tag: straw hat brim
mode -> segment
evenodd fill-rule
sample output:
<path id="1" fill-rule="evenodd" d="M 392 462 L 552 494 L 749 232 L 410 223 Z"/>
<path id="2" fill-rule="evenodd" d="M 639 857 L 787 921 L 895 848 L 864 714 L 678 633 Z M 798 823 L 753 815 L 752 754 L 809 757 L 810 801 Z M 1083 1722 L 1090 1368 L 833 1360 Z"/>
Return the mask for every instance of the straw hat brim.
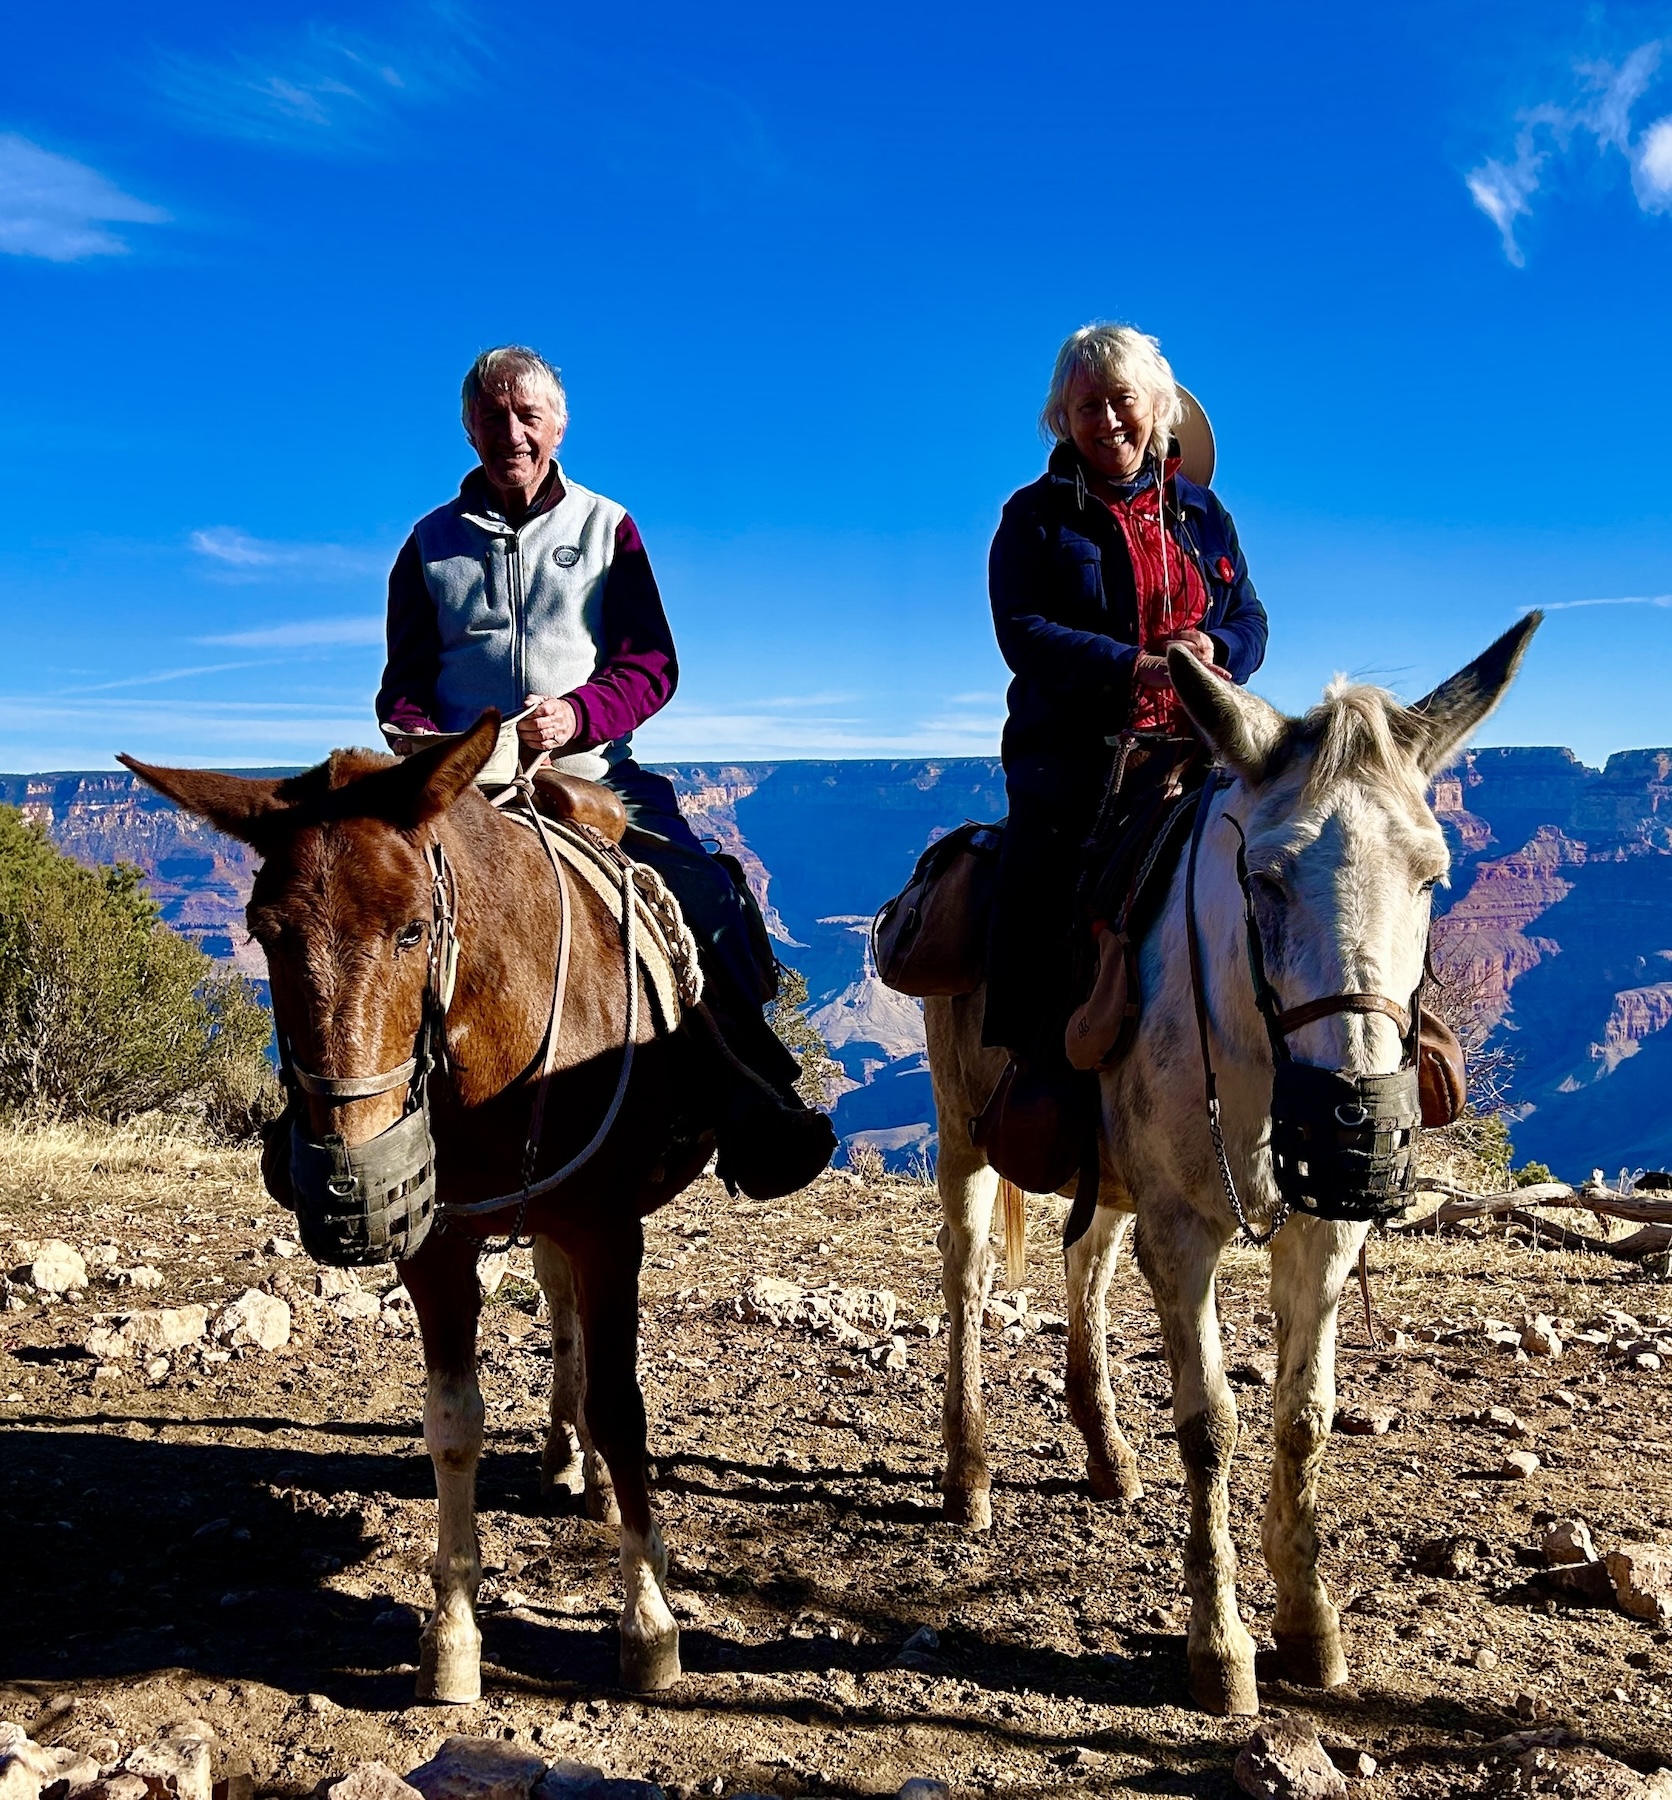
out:
<path id="1" fill-rule="evenodd" d="M 1189 480 L 1203 487 L 1210 486 L 1216 463 L 1216 447 L 1212 426 L 1201 404 L 1189 390 L 1179 384 L 1177 391 L 1183 406 L 1183 415 L 1173 429 L 1180 454 L 1180 472 Z"/>

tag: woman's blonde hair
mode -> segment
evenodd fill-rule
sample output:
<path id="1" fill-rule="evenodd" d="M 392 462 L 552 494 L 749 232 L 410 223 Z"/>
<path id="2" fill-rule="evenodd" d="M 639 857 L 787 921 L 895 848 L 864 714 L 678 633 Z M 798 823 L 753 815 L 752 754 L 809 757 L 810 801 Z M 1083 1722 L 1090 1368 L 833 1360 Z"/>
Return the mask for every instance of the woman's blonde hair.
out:
<path id="1" fill-rule="evenodd" d="M 1106 387 L 1125 385 L 1142 392 L 1151 400 L 1154 416 L 1151 444 L 1145 448 L 1163 454 L 1185 410 L 1171 367 L 1162 354 L 1158 340 L 1128 325 L 1100 323 L 1082 326 L 1065 341 L 1058 352 L 1048 394 L 1040 415 L 1041 435 L 1059 442 L 1071 441 L 1067 398 L 1077 376 L 1084 375 Z"/>

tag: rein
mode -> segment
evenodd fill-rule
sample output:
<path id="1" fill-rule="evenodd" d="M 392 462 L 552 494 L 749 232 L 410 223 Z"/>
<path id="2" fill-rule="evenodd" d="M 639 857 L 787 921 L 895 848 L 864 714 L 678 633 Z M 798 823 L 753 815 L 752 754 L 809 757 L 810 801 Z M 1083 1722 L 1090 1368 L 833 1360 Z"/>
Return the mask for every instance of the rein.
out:
<path id="1" fill-rule="evenodd" d="M 626 1097 L 635 1058 L 639 1005 L 637 915 L 631 862 L 621 855 L 622 943 L 627 985 L 622 1064 L 611 1103 L 588 1144 L 559 1169 L 537 1181 L 533 1179 L 543 1128 L 546 1102 L 555 1065 L 568 978 L 572 932 L 572 904 L 565 870 L 546 821 L 535 804 L 532 782 L 523 775 L 491 801 L 508 818 L 536 833 L 556 876 L 560 899 L 559 947 L 551 1011 L 539 1060 L 541 1065 L 522 1162 L 522 1184 L 519 1191 L 476 1202 L 443 1204 L 442 1217 L 482 1217 L 515 1205 L 518 1214 L 503 1248 L 520 1243 L 529 1201 L 550 1193 L 570 1179 L 598 1153 L 618 1119 Z"/>
<path id="2" fill-rule="evenodd" d="M 1225 1195 L 1246 1241 L 1264 1248 L 1296 1209 L 1329 1220 L 1377 1222 L 1403 1209 L 1413 1191 L 1421 1113 L 1417 1076 L 1421 1026 L 1420 987 L 1407 1007 L 1374 992 L 1352 991 L 1326 995 L 1283 1010 L 1269 980 L 1248 870 L 1246 839 L 1239 821 L 1224 815 L 1238 835 L 1237 874 L 1242 894 L 1249 971 L 1273 1055 L 1271 1154 L 1280 1203 L 1264 1233 L 1249 1224 L 1227 1155 L 1210 1047 L 1196 895 L 1198 853 L 1213 795 L 1227 782 L 1221 774 L 1204 786 L 1192 832 L 1186 879 L 1187 938 L 1193 999 L 1204 1071 L 1209 1129 Z M 1286 1040 L 1291 1033 L 1324 1018 L 1346 1014 L 1386 1016 L 1398 1026 L 1404 1052 L 1398 1072 L 1368 1076 L 1294 1061 Z"/>

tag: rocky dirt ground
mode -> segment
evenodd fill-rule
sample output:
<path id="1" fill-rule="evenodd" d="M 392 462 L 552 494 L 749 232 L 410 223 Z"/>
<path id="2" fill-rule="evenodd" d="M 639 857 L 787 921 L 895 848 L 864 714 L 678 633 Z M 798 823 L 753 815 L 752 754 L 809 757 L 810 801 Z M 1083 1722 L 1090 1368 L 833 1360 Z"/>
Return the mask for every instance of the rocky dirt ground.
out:
<path id="1" fill-rule="evenodd" d="M 1124 1263 L 1110 1304 L 1117 1390 L 1149 1494 L 1135 1516 L 1092 1504 L 1062 1398 L 1061 1274 L 1052 1212 L 1037 1208 L 1027 1291 L 990 1311 L 987 1354 L 995 1528 L 974 1536 L 940 1522 L 936 1493 L 943 1344 L 932 1188 L 834 1173 L 785 1203 L 736 1203 L 704 1181 L 650 1223 L 641 1365 L 688 1675 L 669 1695 L 629 1699 L 614 1685 L 616 1585 L 610 1533 L 574 1513 L 543 1513 L 536 1476 L 549 1364 L 537 1290 L 512 1266 L 485 1310 L 481 1341 L 490 1431 L 480 1479 L 486 1696 L 473 1708 L 416 1707 L 411 1694 L 433 1519 L 416 1341 L 389 1272 L 326 1295 L 244 1155 L 141 1132 L 101 1139 L 58 1131 L 0 1136 L 0 1259 L 13 1276 L 0 1315 L 0 1515 L 6 1520 L 0 1718 L 105 1762 L 188 1717 L 212 1726 L 224 1769 L 248 1765 L 257 1792 L 300 1795 L 364 1757 L 407 1771 L 453 1732 L 495 1736 L 693 1793 L 880 1793 L 926 1775 L 968 1792 L 1226 1795 L 1249 1722 L 1211 1720 L 1189 1708 L 1181 1630 L 1182 1487 L 1158 1336 L 1141 1278 Z M 1355 1685 L 1323 1695 L 1267 1686 L 1267 1708 L 1310 1721 L 1365 1796 L 1521 1792 L 1511 1732 L 1559 1728 L 1643 1771 L 1672 1758 L 1672 1648 L 1662 1624 L 1553 1594 L 1538 1546 L 1551 1518 L 1585 1518 L 1598 1548 L 1672 1541 L 1671 1374 L 1653 1345 L 1672 1336 L 1672 1290 L 1633 1267 L 1484 1239 L 1372 1244 L 1376 1308 L 1400 1338 L 1371 1350 L 1355 1300 L 1341 1324 L 1342 1406 L 1361 1430 L 1336 1436 L 1325 1480 L 1326 1573 L 1345 1612 Z M 1233 1498 L 1246 1610 L 1258 1637 L 1273 1599 L 1257 1550 L 1270 1415 L 1263 1257 L 1230 1256 L 1220 1295 L 1245 1429 Z M 44 1298 L 27 1270 L 64 1261 L 48 1239 L 81 1253 L 89 1284 Z M 289 1342 L 267 1350 L 277 1316 L 257 1303 L 215 1330 L 229 1302 L 253 1287 L 289 1306 Z M 1516 1354 L 1520 1320 L 1552 1318 L 1561 1356 Z M 763 1275 L 814 1296 L 762 1306 L 744 1298 Z M 174 1322 L 121 1330 L 122 1316 L 165 1309 Z M 1526 1479 L 1502 1473 L 1512 1449 L 1538 1459 Z"/>

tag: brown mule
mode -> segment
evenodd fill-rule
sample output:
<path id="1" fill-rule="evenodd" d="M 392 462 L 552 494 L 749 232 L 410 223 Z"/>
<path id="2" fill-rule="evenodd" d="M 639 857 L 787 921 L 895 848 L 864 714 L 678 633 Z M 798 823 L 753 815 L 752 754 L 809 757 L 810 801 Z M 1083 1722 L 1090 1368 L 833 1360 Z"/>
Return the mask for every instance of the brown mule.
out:
<path id="1" fill-rule="evenodd" d="M 327 763 L 286 781 L 126 764 L 162 793 L 263 854 L 246 916 L 268 959 L 276 1025 L 306 1088 L 304 1134 L 352 1154 L 413 1116 L 403 1069 L 432 1032 L 442 1057 L 428 1084 L 437 1221 L 398 1268 L 417 1310 L 428 1378 L 424 1425 L 439 1492 L 434 1611 L 423 1631 L 419 1698 L 463 1702 L 480 1696 L 480 1633 L 473 1613 L 481 1572 L 475 1524 L 475 1473 L 483 1442 L 483 1407 L 476 1371 L 479 1240 L 511 1229 L 517 1208 L 468 1218 L 447 1210 L 518 1192 L 557 974 L 560 898 L 537 835 L 500 815 L 471 784 L 497 741 L 498 718 L 490 712 L 466 735 L 398 762 L 366 751 L 335 752 Z M 683 1190 L 707 1163 L 714 1141 L 700 1120 L 682 1115 L 692 1053 L 682 1034 L 654 1036 L 654 1010 L 642 994 L 634 1064 L 614 1130 L 571 1179 L 528 1204 L 525 1229 L 536 1236 L 535 1269 L 550 1303 L 554 1340 L 552 1423 L 542 1474 L 547 1486 L 572 1486 L 579 1472 L 594 1517 L 619 1517 L 625 1605 L 620 1625 L 622 1681 L 640 1691 L 668 1686 L 680 1673 L 677 1627 L 663 1591 L 667 1562 L 648 1493 L 645 1410 L 636 1370 L 642 1218 Z M 561 1167 L 586 1147 L 616 1096 L 628 1015 L 627 974 L 619 925 L 591 887 L 571 881 L 567 997 L 531 1180 Z M 429 1024 L 437 953 L 437 870 L 449 869 L 458 964 L 438 1026 Z"/>

